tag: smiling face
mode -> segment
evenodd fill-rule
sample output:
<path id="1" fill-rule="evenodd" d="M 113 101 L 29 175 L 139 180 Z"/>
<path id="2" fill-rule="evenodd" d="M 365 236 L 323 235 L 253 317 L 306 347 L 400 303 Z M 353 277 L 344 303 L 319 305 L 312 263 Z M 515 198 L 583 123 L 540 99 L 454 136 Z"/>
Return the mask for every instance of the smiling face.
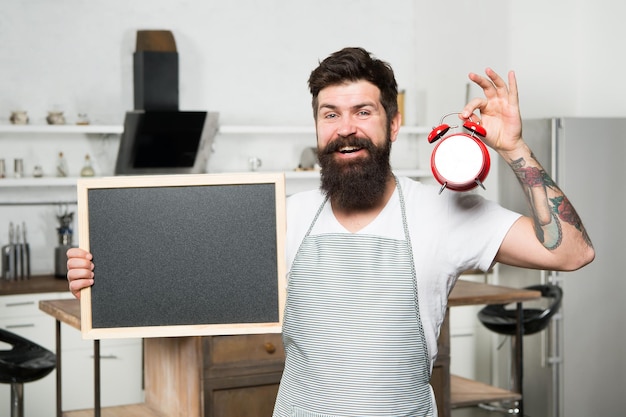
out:
<path id="1" fill-rule="evenodd" d="M 385 111 L 380 100 L 380 90 L 373 84 L 367 81 L 362 80 L 328 86 L 320 91 L 317 98 L 316 125 L 318 150 L 321 151 L 333 143 L 352 136 L 368 140 L 377 146 L 383 146 L 387 140 L 395 141 L 400 124 L 399 115 L 388 123 Z M 336 151 L 334 156 L 337 161 L 366 157 L 367 150 L 357 147 L 343 146 Z"/>
<path id="2" fill-rule="evenodd" d="M 328 86 L 319 92 L 316 123 L 319 162 L 321 167 L 321 187 L 330 197 L 334 203 L 348 209 L 362 209 L 369 208 L 379 203 L 386 191 L 391 174 L 389 162 L 391 143 L 396 139 L 400 122 L 399 114 L 388 123 L 385 111 L 380 100 L 380 90 L 368 81 L 357 81 Z"/>

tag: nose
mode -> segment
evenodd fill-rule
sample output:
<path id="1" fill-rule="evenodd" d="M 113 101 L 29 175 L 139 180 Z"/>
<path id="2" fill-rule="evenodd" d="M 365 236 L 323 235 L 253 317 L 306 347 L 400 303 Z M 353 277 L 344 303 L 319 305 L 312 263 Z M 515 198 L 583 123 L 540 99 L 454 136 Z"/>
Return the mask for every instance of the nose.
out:
<path id="1" fill-rule="evenodd" d="M 356 133 L 356 126 L 349 117 L 345 117 L 341 119 L 340 124 L 338 127 L 337 132 L 338 135 L 343 137 L 347 137 Z"/>

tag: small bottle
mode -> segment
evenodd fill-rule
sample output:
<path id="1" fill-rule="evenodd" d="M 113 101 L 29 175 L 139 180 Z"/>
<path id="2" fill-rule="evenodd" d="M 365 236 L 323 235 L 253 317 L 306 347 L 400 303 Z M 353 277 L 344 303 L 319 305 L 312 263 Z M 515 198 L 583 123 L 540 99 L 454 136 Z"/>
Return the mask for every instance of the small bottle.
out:
<path id="1" fill-rule="evenodd" d="M 68 175 L 68 167 L 67 162 L 63 154 L 63 152 L 59 152 L 57 161 L 56 170 L 56 176 L 59 177 L 67 177 Z"/>
<path id="2" fill-rule="evenodd" d="M 86 154 L 85 157 L 83 168 L 81 169 L 80 176 L 83 177 L 93 177 L 95 174 L 91 161 L 89 154 Z"/>
<path id="3" fill-rule="evenodd" d="M 16 158 L 14 161 L 14 174 L 15 178 L 22 178 L 24 175 L 24 170 L 23 159 L 21 158 Z"/>

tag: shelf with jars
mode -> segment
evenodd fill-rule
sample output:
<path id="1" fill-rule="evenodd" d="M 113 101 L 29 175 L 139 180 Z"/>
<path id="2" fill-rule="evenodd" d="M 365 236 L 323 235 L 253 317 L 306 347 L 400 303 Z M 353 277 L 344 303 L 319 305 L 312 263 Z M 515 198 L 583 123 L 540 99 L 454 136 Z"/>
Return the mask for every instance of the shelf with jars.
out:
<path id="1" fill-rule="evenodd" d="M 105 138 L 118 139 L 123 132 L 123 125 L 82 125 L 62 124 L 58 125 L 28 124 L 19 125 L 9 124 L 0 124 L 0 138 L 6 138 L 10 135 L 24 135 L 27 140 L 28 134 L 43 135 L 49 135 L 52 139 L 58 135 L 64 135 L 65 139 L 74 137 L 79 138 L 85 135 L 95 135 Z M 295 135 L 315 135 L 315 126 L 304 126 L 292 125 L 288 126 L 274 125 L 220 125 L 216 136 L 247 136 L 258 135 L 260 140 L 268 140 L 266 136 L 271 136 L 271 140 L 287 140 Z M 13 167 L 7 166 L 14 161 L 5 161 L 5 169 L 4 178 L 0 171 L 0 189 L 25 190 L 31 190 L 39 188 L 51 188 L 52 190 L 74 192 L 78 176 L 59 177 L 50 175 L 41 177 L 25 176 L 16 179 L 12 174 Z M 285 174 L 288 184 L 305 183 L 307 187 L 316 186 L 316 182 L 319 178 L 319 171 L 313 170 L 285 170 Z M 50 195 L 50 191 L 46 191 L 39 196 L 32 195 L 32 200 L 19 199 L 15 200 L 11 198 L 0 202 L 0 205 L 35 204 L 58 204 L 58 199 L 45 198 L 44 195 Z M 399 135 L 407 137 L 424 137 L 430 132 L 430 128 L 419 126 L 402 126 Z M 397 169 L 395 174 L 415 178 L 425 178 L 431 175 L 429 170 L 415 169 Z"/>

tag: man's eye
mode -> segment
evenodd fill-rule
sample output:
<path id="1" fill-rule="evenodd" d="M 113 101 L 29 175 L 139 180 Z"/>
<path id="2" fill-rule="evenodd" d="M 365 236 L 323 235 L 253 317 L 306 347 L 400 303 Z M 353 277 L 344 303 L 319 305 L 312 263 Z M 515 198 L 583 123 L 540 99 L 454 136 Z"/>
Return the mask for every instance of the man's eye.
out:
<path id="1" fill-rule="evenodd" d="M 337 114 L 335 113 L 329 113 L 325 115 L 324 118 L 328 119 L 332 119 L 337 117 Z"/>

